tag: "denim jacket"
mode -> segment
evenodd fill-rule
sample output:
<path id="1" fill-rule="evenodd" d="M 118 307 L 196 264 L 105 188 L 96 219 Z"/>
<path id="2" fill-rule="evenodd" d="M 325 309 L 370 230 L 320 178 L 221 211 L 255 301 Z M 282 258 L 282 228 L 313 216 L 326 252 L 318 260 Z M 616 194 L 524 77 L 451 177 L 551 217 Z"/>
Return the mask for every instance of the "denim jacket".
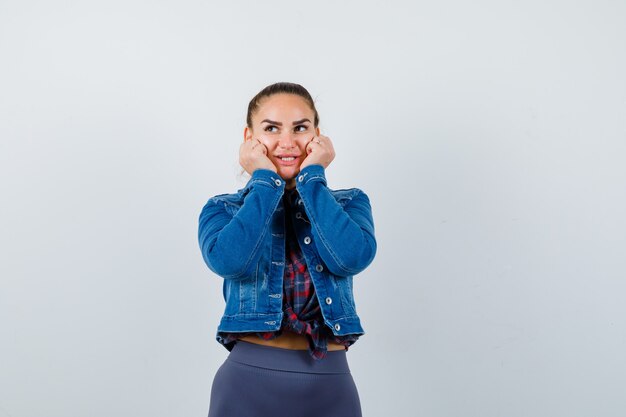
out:
<path id="1" fill-rule="evenodd" d="M 285 256 L 285 221 L 294 221 L 294 229 L 319 301 L 324 321 L 332 330 L 335 335 L 364 334 L 356 309 L 353 293 L 353 276 L 364 270 L 372 261 L 376 252 L 376 244 L 373 221 L 369 199 L 365 193 L 357 188 L 335 190 L 328 189 L 323 166 L 317 164 L 304 167 L 296 179 L 300 210 L 295 212 L 294 219 L 285 219 L 283 201 L 285 182 L 274 170 L 256 169 L 245 187 L 232 194 L 220 194 L 209 199 L 199 217 L 198 239 L 203 258 L 210 270 L 223 278 L 223 295 L 226 302 L 225 310 L 218 327 L 218 332 L 262 332 L 279 330 L 283 316 L 282 303 Z"/>

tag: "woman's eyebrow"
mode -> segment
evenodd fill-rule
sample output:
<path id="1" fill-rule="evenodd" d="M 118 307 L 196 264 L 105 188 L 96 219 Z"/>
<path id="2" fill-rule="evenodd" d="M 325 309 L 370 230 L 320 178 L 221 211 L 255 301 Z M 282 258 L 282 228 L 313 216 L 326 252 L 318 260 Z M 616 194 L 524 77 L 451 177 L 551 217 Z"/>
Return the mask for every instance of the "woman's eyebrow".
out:
<path id="1" fill-rule="evenodd" d="M 262 123 L 267 123 L 280 126 L 284 125 L 282 123 L 282 122 L 273 121 L 268 119 L 265 119 L 260 122 Z M 296 125 L 306 122 L 312 122 L 307 118 L 296 121 L 295 121 L 291 124 Z"/>

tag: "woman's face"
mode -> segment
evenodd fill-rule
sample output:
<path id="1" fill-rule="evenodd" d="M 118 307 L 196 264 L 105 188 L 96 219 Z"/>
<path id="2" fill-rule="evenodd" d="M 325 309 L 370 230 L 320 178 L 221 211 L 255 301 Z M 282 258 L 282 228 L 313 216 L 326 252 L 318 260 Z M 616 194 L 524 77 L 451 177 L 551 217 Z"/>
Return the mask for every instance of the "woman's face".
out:
<path id="1" fill-rule="evenodd" d="M 306 146 L 313 137 L 319 135 L 319 128 L 314 128 L 314 112 L 303 98 L 293 94 L 279 93 L 262 99 L 256 112 L 252 116 L 252 129 L 244 128 L 244 140 L 251 139 L 258 139 L 267 149 L 267 156 L 276 167 L 279 175 L 288 183 L 295 183 L 294 178 L 298 175 L 302 161 L 307 157 Z"/>

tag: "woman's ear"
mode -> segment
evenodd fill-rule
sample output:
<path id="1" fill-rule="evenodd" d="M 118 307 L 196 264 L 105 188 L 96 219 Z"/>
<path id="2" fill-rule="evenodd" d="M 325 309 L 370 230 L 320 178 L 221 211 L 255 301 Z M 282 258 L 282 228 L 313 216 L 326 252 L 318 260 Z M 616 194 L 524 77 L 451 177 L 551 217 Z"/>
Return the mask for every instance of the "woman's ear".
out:
<path id="1" fill-rule="evenodd" d="M 251 139 L 253 135 L 252 134 L 252 130 L 246 126 L 244 129 L 244 142 Z"/>
<path id="2" fill-rule="evenodd" d="M 316 135 L 317 136 L 321 135 L 320 134 L 320 129 L 318 126 L 316 129 L 315 127 Z"/>

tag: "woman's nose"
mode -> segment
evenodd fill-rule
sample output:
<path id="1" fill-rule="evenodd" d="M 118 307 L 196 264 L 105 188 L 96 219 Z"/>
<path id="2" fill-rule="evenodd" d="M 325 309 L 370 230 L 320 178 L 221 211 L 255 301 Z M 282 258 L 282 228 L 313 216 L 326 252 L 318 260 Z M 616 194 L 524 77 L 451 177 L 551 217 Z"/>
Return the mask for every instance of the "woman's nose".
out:
<path id="1" fill-rule="evenodd" d="M 286 133 L 282 135 L 281 135 L 279 139 L 279 147 L 284 148 L 291 148 L 295 146 L 296 142 L 295 137 L 290 133 Z"/>

